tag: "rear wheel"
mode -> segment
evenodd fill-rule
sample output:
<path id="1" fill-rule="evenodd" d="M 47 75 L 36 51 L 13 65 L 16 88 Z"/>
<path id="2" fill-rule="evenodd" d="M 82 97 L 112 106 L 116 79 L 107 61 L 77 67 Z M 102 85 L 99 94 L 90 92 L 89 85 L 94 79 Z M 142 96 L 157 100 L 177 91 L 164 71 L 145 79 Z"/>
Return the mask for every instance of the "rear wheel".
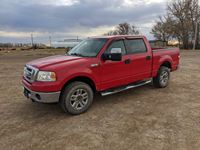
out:
<path id="1" fill-rule="evenodd" d="M 164 88 L 168 86 L 170 77 L 170 69 L 168 67 L 162 66 L 161 67 L 158 72 L 157 76 L 153 78 L 153 85 L 158 88 Z"/>
<path id="2" fill-rule="evenodd" d="M 91 105 L 93 100 L 93 92 L 90 86 L 87 84 L 83 82 L 73 82 L 66 86 L 62 93 L 60 100 L 60 104 L 62 108 L 64 111 L 69 113 L 75 115 L 83 113 L 88 110 L 88 109 Z"/>

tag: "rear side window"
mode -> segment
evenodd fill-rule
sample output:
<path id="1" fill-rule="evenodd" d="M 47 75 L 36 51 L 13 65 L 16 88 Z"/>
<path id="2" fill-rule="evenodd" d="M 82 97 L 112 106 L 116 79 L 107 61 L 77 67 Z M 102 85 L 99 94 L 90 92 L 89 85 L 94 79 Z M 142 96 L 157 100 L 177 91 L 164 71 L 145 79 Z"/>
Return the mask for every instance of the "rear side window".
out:
<path id="1" fill-rule="evenodd" d="M 129 39 L 131 40 L 126 40 L 126 46 L 128 54 L 143 53 L 147 52 L 147 49 L 145 44 L 143 40 L 144 39 Z"/>
<path id="2" fill-rule="evenodd" d="M 107 49 L 105 53 L 108 53 L 109 54 L 112 48 L 121 48 L 122 52 L 122 55 L 125 55 L 126 53 L 125 46 L 123 40 L 119 40 L 117 41 L 113 41 Z"/>

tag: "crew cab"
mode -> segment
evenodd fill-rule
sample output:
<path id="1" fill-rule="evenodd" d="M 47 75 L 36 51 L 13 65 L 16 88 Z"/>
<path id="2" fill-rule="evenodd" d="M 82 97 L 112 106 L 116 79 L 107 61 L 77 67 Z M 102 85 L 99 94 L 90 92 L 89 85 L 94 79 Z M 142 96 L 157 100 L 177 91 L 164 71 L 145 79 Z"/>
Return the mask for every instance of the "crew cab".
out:
<path id="1" fill-rule="evenodd" d="M 170 72 L 174 71 L 178 69 L 180 56 L 178 48 L 161 49 L 161 48 L 152 49 L 146 37 L 142 36 L 115 36 L 91 37 L 81 42 L 64 55 L 52 56 L 31 61 L 26 64 L 24 68 L 24 73 L 22 81 L 24 88 L 24 95 L 33 101 L 45 103 L 59 103 L 61 107 L 64 111 L 74 115 L 83 113 L 88 110 L 92 103 L 94 95 L 97 92 L 104 96 L 147 84 L 152 82 L 155 87 L 160 88 L 164 88 L 168 86 L 170 77 Z"/>

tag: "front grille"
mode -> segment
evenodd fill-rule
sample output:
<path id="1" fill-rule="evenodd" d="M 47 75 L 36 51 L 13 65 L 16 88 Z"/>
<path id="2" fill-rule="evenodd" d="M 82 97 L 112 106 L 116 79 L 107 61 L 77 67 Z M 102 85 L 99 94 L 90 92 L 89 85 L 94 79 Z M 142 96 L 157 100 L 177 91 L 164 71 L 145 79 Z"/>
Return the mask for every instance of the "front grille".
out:
<path id="1" fill-rule="evenodd" d="M 27 81 L 31 83 L 35 81 L 38 70 L 38 69 L 28 65 L 27 64 L 24 68 L 24 77 Z"/>

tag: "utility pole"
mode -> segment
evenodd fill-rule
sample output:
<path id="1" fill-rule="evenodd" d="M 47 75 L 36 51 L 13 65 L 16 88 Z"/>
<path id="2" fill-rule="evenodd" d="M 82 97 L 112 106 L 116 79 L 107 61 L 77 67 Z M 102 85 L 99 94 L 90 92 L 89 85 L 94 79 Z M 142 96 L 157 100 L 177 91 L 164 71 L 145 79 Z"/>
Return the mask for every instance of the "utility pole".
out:
<path id="1" fill-rule="evenodd" d="M 51 36 L 49 36 L 49 41 L 50 49 L 52 45 L 51 42 Z"/>
<path id="2" fill-rule="evenodd" d="M 195 32 L 194 40 L 193 45 L 193 50 L 195 50 L 196 49 L 197 37 L 199 33 L 198 32 L 198 14 L 199 10 L 198 12 L 199 6 L 199 0 L 196 0 L 197 2 L 196 15 L 196 19 Z"/>
<path id="3" fill-rule="evenodd" d="M 33 49 L 33 34 L 31 34 L 31 43 Z"/>

